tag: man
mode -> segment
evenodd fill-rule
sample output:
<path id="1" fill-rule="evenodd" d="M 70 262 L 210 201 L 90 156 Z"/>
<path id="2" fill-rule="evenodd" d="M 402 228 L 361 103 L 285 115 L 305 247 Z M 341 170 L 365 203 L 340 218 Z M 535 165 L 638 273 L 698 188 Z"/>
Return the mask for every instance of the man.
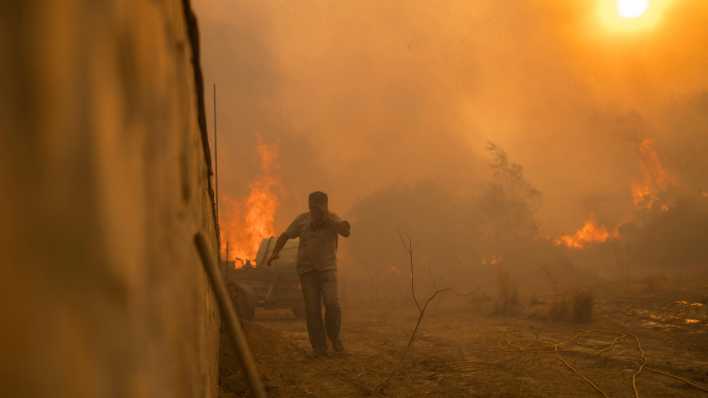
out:
<path id="1" fill-rule="evenodd" d="M 309 194 L 309 212 L 298 216 L 278 239 L 267 265 L 269 265 L 278 258 L 281 250 L 289 239 L 299 238 L 297 261 L 297 271 L 300 277 L 306 310 L 307 328 L 314 355 L 319 356 L 326 355 L 327 349 L 325 330 L 335 352 L 343 352 L 344 348 L 340 338 L 341 312 L 338 299 L 336 269 L 336 253 L 339 235 L 347 238 L 350 234 L 350 224 L 329 211 L 327 194 L 318 191 Z M 325 308 L 325 317 L 323 326 L 321 310 L 323 300 Z"/>

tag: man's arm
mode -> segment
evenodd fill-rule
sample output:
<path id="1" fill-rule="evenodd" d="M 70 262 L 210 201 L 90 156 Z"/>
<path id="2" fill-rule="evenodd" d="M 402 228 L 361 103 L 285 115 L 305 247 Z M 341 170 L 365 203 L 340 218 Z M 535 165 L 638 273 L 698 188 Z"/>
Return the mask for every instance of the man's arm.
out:
<path id="1" fill-rule="evenodd" d="M 294 239 L 299 237 L 301 232 L 301 227 L 302 215 L 294 220 L 289 226 L 278 238 L 276 242 L 275 246 L 271 255 L 266 264 L 269 266 L 273 263 L 272 262 L 279 258 L 279 254 L 282 249 L 286 243 L 290 239 Z"/>
<path id="2" fill-rule="evenodd" d="M 279 254 L 282 249 L 286 243 L 289 239 L 289 238 L 286 233 L 282 233 L 278 238 L 272 253 L 267 263 L 268 267 L 269 266 L 273 263 L 272 262 L 279 258 Z"/>
<path id="3" fill-rule="evenodd" d="M 349 222 L 341 219 L 336 215 L 330 213 L 330 218 L 329 216 L 330 221 L 334 227 L 335 231 L 340 235 L 344 237 L 349 237 L 351 233 L 351 227 Z"/>

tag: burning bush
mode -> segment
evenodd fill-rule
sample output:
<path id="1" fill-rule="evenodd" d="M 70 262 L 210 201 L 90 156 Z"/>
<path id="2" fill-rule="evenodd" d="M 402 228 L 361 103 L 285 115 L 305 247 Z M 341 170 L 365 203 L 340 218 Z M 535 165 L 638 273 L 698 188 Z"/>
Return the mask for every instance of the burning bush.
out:
<path id="1" fill-rule="evenodd" d="M 508 275 L 518 280 L 519 271 L 536 268 L 535 259 L 554 249 L 550 243 L 540 238 L 535 215 L 540 199 L 540 193 L 526 179 L 521 166 L 511 161 L 502 149 L 493 144 L 489 144 L 491 179 L 486 182 L 473 182 L 479 187 L 470 195 L 460 195 L 455 188 L 436 182 L 429 182 L 391 187 L 365 198 L 353 207 L 350 217 L 358 230 L 378 233 L 353 234 L 349 246 L 354 266 L 347 275 L 366 284 L 373 274 L 383 284 L 382 278 L 402 278 L 387 270 L 390 268 L 406 269 L 400 265 L 407 262 L 398 249 L 397 230 L 402 230 L 413 236 L 416 243 L 416 258 L 422 269 L 431 270 L 425 279 L 431 284 L 434 279 L 440 286 L 466 291 L 475 286 L 498 286 L 497 271 L 491 264 L 483 264 L 483 258 L 504 258 Z M 519 299 L 519 289 L 505 283 L 501 305 L 506 312 Z"/>

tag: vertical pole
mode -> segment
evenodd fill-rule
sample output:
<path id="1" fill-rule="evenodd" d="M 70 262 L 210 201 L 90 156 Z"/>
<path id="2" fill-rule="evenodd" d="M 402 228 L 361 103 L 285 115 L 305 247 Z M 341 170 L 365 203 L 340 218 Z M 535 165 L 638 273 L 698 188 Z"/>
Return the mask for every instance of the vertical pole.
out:
<path id="1" fill-rule="evenodd" d="M 230 245 L 228 239 L 226 239 L 226 258 L 223 260 L 228 264 L 230 260 Z"/>
<path id="2" fill-rule="evenodd" d="M 215 183 L 217 211 L 217 217 L 219 213 L 219 187 L 218 160 L 219 158 L 218 153 L 218 131 L 217 127 L 218 122 L 217 117 L 217 106 L 216 89 L 216 85 L 214 82 L 213 87 L 213 110 L 214 128 L 215 162 Z"/>
<path id="3" fill-rule="evenodd" d="M 220 210 L 219 206 L 220 202 L 219 191 L 219 184 L 218 161 L 219 157 L 218 146 L 218 134 L 217 125 L 218 125 L 217 114 L 216 84 L 214 82 L 213 87 L 213 111 L 214 133 L 214 151 L 215 185 L 215 199 L 216 203 L 215 206 L 216 210 L 217 228 L 220 228 Z M 221 264 L 221 242 L 218 243 L 219 247 L 218 256 L 219 264 Z"/>

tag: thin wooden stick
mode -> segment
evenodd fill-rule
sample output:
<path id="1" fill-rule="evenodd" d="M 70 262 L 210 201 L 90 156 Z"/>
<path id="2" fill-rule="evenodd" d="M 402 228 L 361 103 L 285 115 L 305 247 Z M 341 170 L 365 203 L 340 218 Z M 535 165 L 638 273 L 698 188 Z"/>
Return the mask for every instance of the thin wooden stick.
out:
<path id="1" fill-rule="evenodd" d="M 641 362 L 638 368 L 634 373 L 632 377 L 632 385 L 635 397 L 636 398 L 640 398 L 639 393 L 637 386 L 637 378 L 641 373 L 645 366 L 647 361 L 645 352 L 642 347 L 639 339 L 636 335 L 632 335 L 636 341 L 637 347 L 641 355 Z"/>
<path id="2" fill-rule="evenodd" d="M 219 215 L 219 203 L 220 205 L 219 196 L 219 183 L 218 162 L 219 158 L 218 145 L 218 131 L 217 127 L 218 123 L 217 112 L 216 84 L 214 82 L 213 87 L 213 111 L 214 133 L 214 156 L 215 178 L 215 186 L 216 206 L 217 220 Z"/>
<path id="3" fill-rule="evenodd" d="M 625 338 L 628 335 L 623 334 L 618 336 L 607 346 L 597 351 L 598 354 L 613 350 L 621 340 Z"/>
<path id="4" fill-rule="evenodd" d="M 647 371 L 651 372 L 672 378 L 682 382 L 692 387 L 705 393 L 708 393 L 708 388 L 701 386 L 690 381 L 684 378 L 650 367 L 644 367 Z"/>
<path id="5" fill-rule="evenodd" d="M 437 295 L 451 289 L 440 289 L 436 291 L 430 296 L 426 300 L 423 306 L 420 311 L 415 327 L 401 356 L 400 363 L 403 363 L 407 356 L 413 344 L 416 337 L 426 311 L 429 305 L 432 301 Z M 382 391 L 383 389 L 398 372 L 401 367 L 396 367 L 389 375 L 386 379 L 377 386 L 374 390 L 378 392 Z"/>
<path id="6" fill-rule="evenodd" d="M 407 235 L 399 231 L 399 237 L 404 248 L 407 252 L 409 256 L 409 260 L 411 280 L 411 292 L 413 300 L 419 312 L 422 310 L 421 306 L 417 298 L 415 291 L 415 287 L 414 278 L 415 274 L 414 267 L 414 259 L 413 240 Z"/>
<path id="7" fill-rule="evenodd" d="M 449 288 L 440 289 L 435 291 L 425 302 L 419 314 L 416 325 L 408 341 L 404 355 L 409 351 L 409 349 L 412 345 L 424 316 L 427 309 L 429 305 L 432 301 L 439 294 L 450 290 Z"/>
<path id="8" fill-rule="evenodd" d="M 422 307 L 417 299 L 415 291 L 414 252 L 412 239 L 408 236 L 399 231 L 399 237 L 403 246 L 408 253 L 410 261 L 411 281 L 411 292 L 418 311 L 418 316 L 416 324 L 410 336 L 406 346 L 400 358 L 400 363 L 402 364 L 406 358 L 414 342 L 423 319 L 427 309 L 431 302 L 441 293 L 451 290 L 450 288 L 439 289 L 435 291 L 427 298 Z M 387 378 L 378 385 L 373 391 L 381 392 L 383 389 L 397 373 L 400 368 L 400 366 L 392 371 Z"/>
<path id="9" fill-rule="evenodd" d="M 605 398 L 609 398 L 607 394 L 602 390 L 590 379 L 582 374 L 574 367 L 569 363 L 568 363 L 558 350 L 559 343 L 554 345 L 554 348 L 559 358 L 566 367 L 579 377 L 588 383 L 595 390 L 599 393 Z"/>
<path id="10" fill-rule="evenodd" d="M 239 360 L 254 397 L 259 398 L 266 398 L 267 395 L 245 335 L 243 331 L 221 273 L 220 267 L 215 261 L 209 246 L 204 236 L 200 233 L 195 235 L 194 242 L 202 262 L 203 267 L 208 277 L 212 291 L 217 301 L 222 318 L 228 332 L 234 343 Z"/>

